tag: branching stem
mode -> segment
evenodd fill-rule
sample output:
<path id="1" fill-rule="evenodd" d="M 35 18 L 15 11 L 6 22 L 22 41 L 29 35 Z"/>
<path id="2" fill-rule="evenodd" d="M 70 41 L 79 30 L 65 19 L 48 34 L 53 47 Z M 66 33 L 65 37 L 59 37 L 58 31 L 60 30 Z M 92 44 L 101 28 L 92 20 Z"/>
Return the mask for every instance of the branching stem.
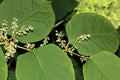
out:
<path id="1" fill-rule="evenodd" d="M 27 51 L 32 51 L 28 49 L 17 45 L 17 48 L 23 49 Z"/>

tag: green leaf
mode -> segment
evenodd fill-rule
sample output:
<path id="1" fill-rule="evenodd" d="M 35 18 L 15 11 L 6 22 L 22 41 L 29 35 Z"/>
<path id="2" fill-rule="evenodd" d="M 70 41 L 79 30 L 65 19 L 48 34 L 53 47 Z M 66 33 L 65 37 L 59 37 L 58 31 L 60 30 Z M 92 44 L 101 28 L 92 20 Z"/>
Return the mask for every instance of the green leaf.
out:
<path id="1" fill-rule="evenodd" d="M 83 68 L 84 70 L 83 69 L 84 75 L 84 80 L 119 80 L 120 78 L 120 59 L 118 57 L 111 53 L 106 51 L 103 51 L 93 56 L 84 64 Z"/>
<path id="2" fill-rule="evenodd" d="M 0 80 L 7 80 L 7 75 L 8 71 L 7 68 L 7 64 L 3 53 L 1 47 L 0 50 Z"/>
<path id="3" fill-rule="evenodd" d="M 80 13 L 82 14 L 77 14 L 71 19 L 67 25 L 66 29 L 68 37 L 69 43 L 76 47 L 79 53 L 85 55 L 93 55 L 99 52 L 104 50 L 109 51 L 114 53 L 117 49 L 119 45 L 118 34 L 114 27 L 111 23 L 110 21 L 109 21 L 105 18 L 104 17 L 94 13 Z M 91 37 L 86 40 L 82 40 L 80 43 L 79 37 L 83 36 L 84 34 L 87 35 L 89 34 Z"/>
<path id="4" fill-rule="evenodd" d="M 54 45 L 51 44 L 49 45 L 38 48 L 33 51 L 27 53 L 19 56 L 17 61 L 16 74 L 17 80 L 64 80 L 62 79 L 67 80 L 74 80 L 75 77 L 71 61 L 70 60 L 67 56 L 67 54 L 66 54 L 59 48 Z"/>
<path id="5" fill-rule="evenodd" d="M 53 0 L 52 2 L 52 6 L 56 16 L 56 21 L 57 21 L 63 18 L 70 12 L 73 10 L 75 10 L 73 9 L 77 6 L 78 2 L 74 0 Z"/>
<path id="6" fill-rule="evenodd" d="M 47 36 L 50 32 L 54 26 L 54 21 L 55 19 L 53 11 L 51 7 L 51 4 L 45 1 L 41 0 L 5 0 L 0 6 L 0 23 L 4 20 L 6 19 L 9 23 L 10 24 L 13 20 L 11 19 L 16 18 L 18 19 L 19 30 L 23 25 L 27 26 L 31 25 L 33 28 L 34 26 L 34 28 L 33 32 L 28 32 L 30 33 L 22 37 L 18 37 L 18 39 L 22 42 L 35 42 L 41 40 Z"/>

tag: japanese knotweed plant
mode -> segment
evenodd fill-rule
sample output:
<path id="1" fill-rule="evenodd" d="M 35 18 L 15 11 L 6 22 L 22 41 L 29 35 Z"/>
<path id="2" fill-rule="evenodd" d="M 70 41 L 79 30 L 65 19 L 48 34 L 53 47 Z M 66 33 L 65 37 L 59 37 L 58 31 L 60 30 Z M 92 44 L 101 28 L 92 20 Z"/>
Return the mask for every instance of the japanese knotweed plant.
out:
<path id="1" fill-rule="evenodd" d="M 0 80 L 119 80 L 120 68 L 120 60 L 114 53 L 118 50 L 119 44 L 119 35 L 117 31 L 111 21 L 105 17 L 100 15 L 96 13 L 81 13 L 73 14 L 72 12 L 67 15 L 66 11 L 64 12 L 64 10 L 72 11 L 70 5 L 74 6 L 74 2 L 76 6 L 76 1 L 72 1 L 72 4 L 68 4 L 68 0 L 58 0 L 53 1 L 39 0 L 4 0 L 0 5 Z M 57 3 L 61 3 L 58 5 L 66 5 L 67 9 L 62 10 L 59 8 L 61 13 L 63 11 L 65 14 L 59 16 L 57 8 Z M 59 23 L 59 19 L 62 19 Z M 63 18 L 60 16 L 64 16 Z"/>
<path id="2" fill-rule="evenodd" d="M 120 2 L 119 0 L 93 0 L 95 1 L 89 0 L 78 0 L 79 2 L 79 4 L 77 8 L 76 8 L 78 11 L 78 13 L 85 12 L 93 12 L 101 15 L 106 17 L 108 19 L 114 24 L 115 28 L 119 28 L 117 27 L 120 26 L 120 14 L 119 16 L 120 10 L 120 4 L 119 6 Z"/>
<path id="3" fill-rule="evenodd" d="M 30 26 L 28 27 L 23 26 L 19 31 L 16 31 L 17 27 L 18 29 L 17 21 L 19 21 L 15 18 L 14 17 L 11 28 L 12 29 L 12 33 L 11 37 L 9 36 L 8 35 L 8 30 L 9 32 L 8 26 L 9 28 L 8 23 L 5 19 L 3 22 L 0 26 L 0 41 L 1 47 L 2 45 L 5 51 L 3 52 L 5 52 L 5 56 L 6 60 L 10 59 L 10 57 L 14 57 L 14 55 L 16 52 L 16 48 L 21 48 L 26 50 L 30 50 L 34 48 L 34 44 L 29 44 L 28 42 L 25 46 L 26 48 L 23 47 L 23 48 L 17 45 L 18 41 L 19 42 L 16 38 L 18 36 L 22 36 L 26 35 L 29 31 L 33 31 L 33 27 Z"/>

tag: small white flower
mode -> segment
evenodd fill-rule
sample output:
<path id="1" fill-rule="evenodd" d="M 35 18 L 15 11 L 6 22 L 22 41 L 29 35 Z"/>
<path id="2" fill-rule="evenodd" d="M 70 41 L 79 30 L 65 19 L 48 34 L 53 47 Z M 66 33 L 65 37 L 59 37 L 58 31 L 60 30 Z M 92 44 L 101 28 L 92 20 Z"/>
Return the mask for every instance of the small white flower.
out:
<path id="1" fill-rule="evenodd" d="M 28 29 L 32 31 L 33 31 L 33 28 L 30 24 L 28 28 Z"/>
<path id="2" fill-rule="evenodd" d="M 23 26 L 17 33 L 16 31 L 16 35 L 21 36 L 22 36 L 26 35 L 29 31 L 33 31 L 33 27 L 31 25 L 28 27 Z"/>
<path id="3" fill-rule="evenodd" d="M 45 46 L 47 44 L 50 39 L 51 38 L 47 37 L 43 40 L 43 43 L 39 45 L 41 46 Z"/>
<path id="4" fill-rule="evenodd" d="M 84 34 L 82 35 L 77 38 L 77 41 L 80 43 L 83 41 L 87 40 L 91 38 L 91 35 L 89 34 L 85 35 L 87 34 Z"/>
<path id="5" fill-rule="evenodd" d="M 91 56 L 81 56 L 80 58 L 81 62 L 87 61 L 90 57 Z"/>
<path id="6" fill-rule="evenodd" d="M 17 27 L 18 29 L 17 21 L 19 21 L 15 18 L 14 18 L 12 23 L 12 27 L 11 28 L 15 30 L 16 30 Z"/>
<path id="7" fill-rule="evenodd" d="M 5 19 L 1 25 L 1 27 L 8 27 L 8 23 Z"/>
<path id="8" fill-rule="evenodd" d="M 25 47 L 29 50 L 30 50 L 34 49 L 35 45 L 35 44 L 26 43 Z"/>
<path id="9" fill-rule="evenodd" d="M 57 38 L 56 41 L 61 48 L 64 48 L 66 45 L 66 40 L 62 40 L 63 36 L 64 38 L 64 33 L 62 31 L 58 32 L 57 29 L 55 32 L 57 33 L 55 34 Z"/>
<path id="10" fill-rule="evenodd" d="M 11 45 L 5 45 L 4 48 L 6 51 L 5 56 L 6 60 L 10 59 L 10 57 L 14 57 L 14 55 L 16 52 L 16 50 L 14 46 L 14 43 L 11 42 Z"/>

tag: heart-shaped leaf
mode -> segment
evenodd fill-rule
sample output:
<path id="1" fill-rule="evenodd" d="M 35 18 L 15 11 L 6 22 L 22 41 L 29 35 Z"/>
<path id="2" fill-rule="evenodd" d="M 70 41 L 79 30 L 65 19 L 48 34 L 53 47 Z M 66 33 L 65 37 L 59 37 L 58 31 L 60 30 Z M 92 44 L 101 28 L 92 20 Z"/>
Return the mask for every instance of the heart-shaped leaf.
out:
<path id="1" fill-rule="evenodd" d="M 50 44 L 51 45 L 44 46 L 27 53 L 19 56 L 17 61 L 16 74 L 17 80 L 64 80 L 62 79 L 67 80 L 74 80 L 75 78 L 75 77 L 71 61 L 70 60 L 64 52 L 60 49 L 54 45 Z"/>
<path id="2" fill-rule="evenodd" d="M 24 36 L 20 37 L 17 38 L 22 42 L 33 42 L 41 40 L 47 36 L 50 32 L 54 26 L 54 20 L 55 20 L 53 11 L 49 2 L 48 4 L 46 1 L 40 0 L 4 0 L 2 4 L 0 6 L 0 24 L 3 20 L 7 20 L 9 23 L 10 24 L 13 20 L 11 19 L 16 18 L 18 19 L 19 30 L 22 26 L 27 26 L 31 25 L 33 28 L 34 26 L 34 28 L 33 32 L 31 32 L 28 34 Z M 10 26 L 9 26 L 10 28 L 12 27 Z M 9 35 L 11 33 L 10 31 Z"/>
<path id="3" fill-rule="evenodd" d="M 103 51 L 93 56 L 84 64 L 83 68 L 84 76 L 84 80 L 119 80 L 120 78 L 120 59 L 118 57 L 111 53 L 106 51 Z"/>
<path id="4" fill-rule="evenodd" d="M 3 53 L 1 47 L 0 50 L 0 80 L 7 80 L 7 79 L 8 73 L 7 75 L 8 71 L 7 68 L 7 64 Z"/>
<path id="5" fill-rule="evenodd" d="M 105 18 L 104 17 L 94 13 L 80 13 L 82 14 L 77 14 L 71 19 L 67 25 L 66 29 L 69 41 L 69 43 L 76 47 L 79 53 L 85 55 L 93 55 L 99 52 L 104 50 L 112 52 L 115 52 L 117 49 L 119 44 L 118 35 L 118 34 L 114 27 L 111 23 L 110 21 L 109 21 Z"/>

